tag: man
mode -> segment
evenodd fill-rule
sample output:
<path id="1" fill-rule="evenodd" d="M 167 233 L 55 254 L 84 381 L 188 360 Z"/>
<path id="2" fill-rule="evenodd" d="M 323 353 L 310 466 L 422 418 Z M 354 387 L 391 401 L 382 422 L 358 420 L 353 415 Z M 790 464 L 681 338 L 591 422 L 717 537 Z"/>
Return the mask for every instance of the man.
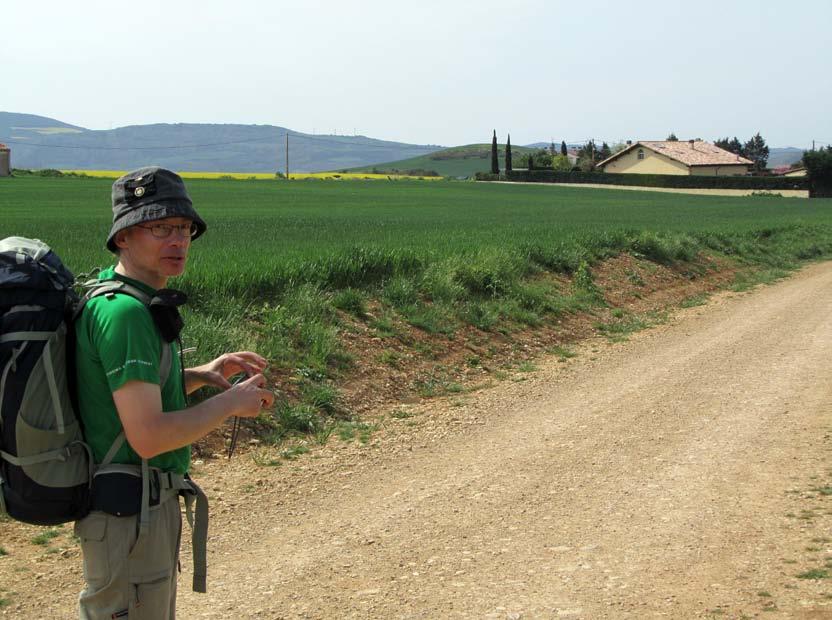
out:
<path id="1" fill-rule="evenodd" d="M 251 351 L 226 354 L 203 366 L 182 370 L 178 339 L 179 318 L 175 293 L 164 291 L 169 278 L 183 274 L 191 242 L 206 232 L 206 225 L 194 209 L 181 177 L 167 170 L 153 166 L 132 172 L 115 181 L 112 191 L 113 223 L 106 245 L 117 257 L 117 264 L 98 275 L 101 287 L 123 286 L 123 290 L 91 297 L 76 323 L 76 350 L 79 412 L 96 465 L 91 514 L 75 524 L 84 555 L 85 590 L 80 594 L 80 616 L 85 620 L 120 618 L 164 620 L 175 617 L 176 580 L 182 522 L 179 495 L 205 497 L 187 476 L 190 460 L 190 444 L 224 423 L 230 416 L 253 417 L 273 403 L 273 394 L 264 388 L 266 360 Z M 198 545 L 197 530 L 207 525 L 207 504 L 198 503 L 194 540 L 194 559 L 204 561 L 204 545 Z M 185 395 L 207 384 L 225 391 L 190 408 Z M 204 592 L 204 572 L 195 569 L 194 588 Z M 232 386 L 228 378 L 246 372 L 248 378 Z"/>

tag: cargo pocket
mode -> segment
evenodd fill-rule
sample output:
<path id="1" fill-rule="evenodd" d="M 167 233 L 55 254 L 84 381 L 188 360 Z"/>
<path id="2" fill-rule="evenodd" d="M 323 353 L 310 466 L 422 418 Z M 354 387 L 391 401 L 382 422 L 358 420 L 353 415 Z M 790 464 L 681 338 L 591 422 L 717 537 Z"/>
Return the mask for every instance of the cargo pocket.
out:
<path id="1" fill-rule="evenodd" d="M 109 550 L 105 538 L 107 527 L 107 518 L 105 514 L 93 512 L 83 519 L 75 523 L 74 533 L 80 540 L 83 553 L 83 565 L 84 577 L 88 585 L 93 589 L 98 589 L 105 586 L 109 582 L 110 576 L 110 567 Z"/>
<path id="2" fill-rule="evenodd" d="M 171 603 L 171 574 L 149 581 L 130 584 L 131 594 L 128 611 L 128 620 L 166 620 L 170 619 Z"/>

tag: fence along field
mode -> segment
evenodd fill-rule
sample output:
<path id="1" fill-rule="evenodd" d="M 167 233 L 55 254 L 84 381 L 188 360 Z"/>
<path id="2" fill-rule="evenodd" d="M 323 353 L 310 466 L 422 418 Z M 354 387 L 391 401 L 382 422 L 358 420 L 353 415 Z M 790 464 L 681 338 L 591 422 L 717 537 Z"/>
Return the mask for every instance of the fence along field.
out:
<path id="1" fill-rule="evenodd" d="M 187 345 L 197 345 L 199 361 L 227 349 L 254 348 L 271 359 L 273 367 L 300 375 L 299 402 L 281 408 L 271 429 L 279 436 L 293 430 L 316 430 L 334 410 L 337 393 L 329 381 L 351 365 L 339 344 L 339 309 L 366 320 L 384 336 L 392 317 L 429 332 L 451 334 L 461 325 L 470 324 L 486 332 L 538 325 L 548 318 L 603 302 L 591 290 L 590 264 L 626 251 L 657 262 L 696 261 L 700 252 L 730 256 L 741 262 L 766 268 L 789 269 L 803 261 L 832 255 L 832 200 L 807 200 L 770 197 L 729 198 L 547 187 L 445 182 L 277 182 L 192 179 L 187 183 L 194 202 L 210 228 L 193 246 L 186 276 L 171 284 L 189 293 Z M 76 274 L 112 264 L 114 259 L 102 246 L 111 221 L 109 202 L 110 180 L 25 177 L 0 181 L 0 238 L 15 235 L 40 238 L 50 244 Z M 578 276 L 573 287 L 559 288 L 532 281 L 532 276 L 546 271 Z M 370 300 L 381 305 L 383 315 L 370 320 L 363 315 Z"/>

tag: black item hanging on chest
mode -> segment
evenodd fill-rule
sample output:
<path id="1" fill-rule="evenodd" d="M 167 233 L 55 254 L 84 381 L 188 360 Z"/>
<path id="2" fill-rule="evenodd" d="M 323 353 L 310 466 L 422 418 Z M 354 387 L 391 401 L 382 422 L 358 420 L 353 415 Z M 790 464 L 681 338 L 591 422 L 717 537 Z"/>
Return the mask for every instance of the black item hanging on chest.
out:
<path id="1" fill-rule="evenodd" d="M 172 289 L 159 289 L 150 302 L 149 310 L 158 329 L 164 341 L 170 343 L 177 340 L 184 324 L 178 309 L 187 302 L 187 297 L 183 292 Z"/>

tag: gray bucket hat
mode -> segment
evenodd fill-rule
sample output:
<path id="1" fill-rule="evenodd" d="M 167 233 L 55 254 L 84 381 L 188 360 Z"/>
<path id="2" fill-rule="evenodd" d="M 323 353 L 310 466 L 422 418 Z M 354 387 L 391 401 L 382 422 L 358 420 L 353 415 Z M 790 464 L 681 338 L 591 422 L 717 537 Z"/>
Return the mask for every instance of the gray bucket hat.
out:
<path id="1" fill-rule="evenodd" d="M 207 226 L 194 209 L 181 177 L 172 171 L 156 166 L 143 168 L 130 172 L 116 180 L 112 187 L 113 224 L 106 243 L 108 249 L 114 253 L 118 250 L 113 239 L 118 232 L 136 224 L 172 217 L 182 217 L 191 219 L 197 225 L 197 230 L 191 239 L 196 239 L 204 233 Z"/>

